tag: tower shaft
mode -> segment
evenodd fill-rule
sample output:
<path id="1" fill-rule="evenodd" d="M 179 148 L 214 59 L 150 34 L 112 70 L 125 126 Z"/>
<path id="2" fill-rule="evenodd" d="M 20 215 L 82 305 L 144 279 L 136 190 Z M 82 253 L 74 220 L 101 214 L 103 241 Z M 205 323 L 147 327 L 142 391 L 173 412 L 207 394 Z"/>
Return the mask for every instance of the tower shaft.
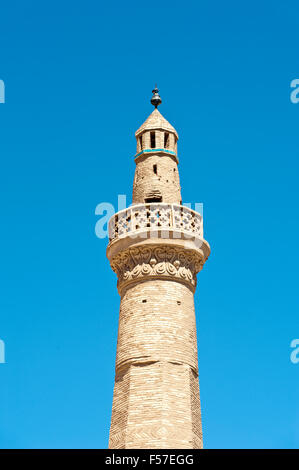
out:
<path id="1" fill-rule="evenodd" d="M 167 280 L 158 279 L 137 284 L 130 288 L 123 294 L 121 299 L 116 366 L 116 374 L 109 448 L 201 448 L 202 440 L 197 361 L 196 332 L 193 293 L 187 286 L 170 278 Z"/>

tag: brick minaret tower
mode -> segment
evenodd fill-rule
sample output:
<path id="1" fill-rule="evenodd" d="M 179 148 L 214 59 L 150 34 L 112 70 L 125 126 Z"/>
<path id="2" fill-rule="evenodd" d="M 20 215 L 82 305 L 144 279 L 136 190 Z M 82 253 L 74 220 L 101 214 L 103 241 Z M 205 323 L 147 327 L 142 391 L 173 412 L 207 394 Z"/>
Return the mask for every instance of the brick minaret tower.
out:
<path id="1" fill-rule="evenodd" d="M 210 250 L 208 243 L 203 239 L 203 222 L 200 214 L 182 205 L 178 168 L 177 147 L 178 134 L 156 108 L 162 101 L 155 87 L 151 101 L 155 108 L 153 112 L 135 134 L 137 141 L 136 168 L 133 186 L 133 202 L 132 206 L 114 215 L 109 221 L 109 234 L 110 240 L 107 250 L 107 256 L 118 277 L 118 290 L 121 297 L 116 363 L 116 371 L 109 448 L 202 448 L 201 414 L 199 393 L 197 347 L 194 302 L 194 294 L 196 287 L 196 277 L 208 257 Z"/>

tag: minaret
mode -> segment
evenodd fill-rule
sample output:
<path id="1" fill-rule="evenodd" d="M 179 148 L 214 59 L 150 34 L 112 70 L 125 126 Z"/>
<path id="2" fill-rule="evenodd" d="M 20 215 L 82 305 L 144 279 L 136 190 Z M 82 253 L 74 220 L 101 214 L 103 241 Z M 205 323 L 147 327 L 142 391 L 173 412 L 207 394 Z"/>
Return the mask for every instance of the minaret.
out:
<path id="1" fill-rule="evenodd" d="M 135 134 L 137 140 L 136 167 L 133 188 L 133 202 L 132 206 L 114 215 L 109 222 L 109 244 L 106 252 L 111 265 L 118 277 L 118 291 L 121 297 L 116 362 L 116 371 L 109 448 L 149 449 L 202 448 L 202 433 L 198 375 L 197 345 L 194 300 L 197 273 L 201 270 L 210 253 L 209 245 L 203 238 L 203 222 L 200 214 L 182 205 L 178 168 L 177 147 L 178 134 L 156 108 L 162 101 L 155 87 L 151 101 L 155 109 Z"/>

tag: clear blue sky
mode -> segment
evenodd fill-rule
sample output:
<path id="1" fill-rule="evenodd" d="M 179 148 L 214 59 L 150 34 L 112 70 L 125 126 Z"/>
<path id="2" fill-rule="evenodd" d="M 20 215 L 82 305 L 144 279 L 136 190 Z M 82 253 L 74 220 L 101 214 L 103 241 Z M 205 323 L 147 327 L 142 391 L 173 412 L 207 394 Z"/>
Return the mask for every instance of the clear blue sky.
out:
<path id="1" fill-rule="evenodd" d="M 107 241 L 95 237 L 96 205 L 105 201 L 116 204 L 118 194 L 127 194 L 130 202 L 134 171 L 135 131 L 153 109 L 149 102 L 154 84 L 158 83 L 163 102 L 160 111 L 176 128 L 180 136 L 179 151 L 183 202 L 204 202 L 205 234 L 213 253 L 199 277 L 196 299 L 204 441 L 205 448 L 299 447 L 299 364 L 290 363 L 290 342 L 299 335 L 298 267 L 299 263 L 298 180 L 299 163 L 298 146 L 299 104 L 290 103 L 290 81 L 299 77 L 298 47 L 299 7 L 295 0 L 284 3 L 279 0 L 242 2 L 165 1 L 150 3 L 139 2 L 59 1 L 1 2 L 0 77 L 6 84 L 6 104 L 0 104 L 1 206 L 1 256 L 0 337 L 6 344 L 6 364 L 0 364 L 0 448 L 107 448 L 112 400 L 119 303 L 115 277 L 105 256 Z"/>

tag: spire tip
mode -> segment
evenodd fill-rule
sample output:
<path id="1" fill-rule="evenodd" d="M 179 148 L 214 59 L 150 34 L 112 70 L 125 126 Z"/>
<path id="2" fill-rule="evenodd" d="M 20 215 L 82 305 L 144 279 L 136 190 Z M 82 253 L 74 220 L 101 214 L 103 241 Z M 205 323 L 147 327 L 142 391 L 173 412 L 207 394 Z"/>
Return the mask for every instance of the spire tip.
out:
<path id="1" fill-rule="evenodd" d="M 159 91 L 156 84 L 154 89 L 152 91 L 153 95 L 151 99 L 151 103 L 157 110 L 157 108 L 162 102 L 161 97 L 159 95 Z"/>

